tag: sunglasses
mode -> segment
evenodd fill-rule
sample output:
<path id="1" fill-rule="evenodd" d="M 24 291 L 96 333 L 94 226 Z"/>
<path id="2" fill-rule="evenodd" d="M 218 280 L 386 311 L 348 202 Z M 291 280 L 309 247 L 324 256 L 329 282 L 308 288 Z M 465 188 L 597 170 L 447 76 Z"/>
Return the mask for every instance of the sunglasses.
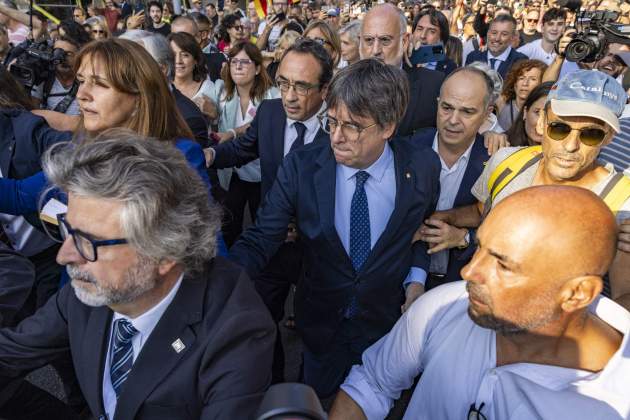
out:
<path id="1" fill-rule="evenodd" d="M 527 22 L 532 23 L 538 22 L 538 19 L 526 19 Z"/>
<path id="2" fill-rule="evenodd" d="M 237 31 L 244 31 L 244 27 L 241 25 L 237 26 L 232 26 L 231 29 L 233 29 Z"/>
<path id="3" fill-rule="evenodd" d="M 92 33 L 95 34 L 105 34 L 105 31 L 103 30 L 92 30 Z"/>
<path id="4" fill-rule="evenodd" d="M 579 130 L 579 139 L 581 143 L 587 146 L 596 146 L 602 143 L 602 142 L 606 136 L 606 131 L 599 128 L 589 128 L 575 129 L 565 123 L 557 121 L 554 121 L 547 124 L 547 135 L 552 139 L 558 141 L 564 140 L 574 130 Z"/>

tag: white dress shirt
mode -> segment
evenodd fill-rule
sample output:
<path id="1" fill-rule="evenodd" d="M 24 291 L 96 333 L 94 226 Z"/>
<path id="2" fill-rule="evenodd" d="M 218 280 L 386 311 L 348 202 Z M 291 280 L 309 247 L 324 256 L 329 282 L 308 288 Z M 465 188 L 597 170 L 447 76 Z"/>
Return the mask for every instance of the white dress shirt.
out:
<path id="1" fill-rule="evenodd" d="M 105 361 L 105 366 L 103 376 L 103 400 L 104 406 L 108 419 L 114 419 L 117 402 L 116 395 L 111 382 L 110 371 L 111 354 L 113 343 L 112 337 L 114 324 L 117 319 L 126 318 L 138 332 L 132 337 L 133 359 L 134 363 L 153 330 L 172 301 L 177 293 L 181 284 L 183 277 L 183 273 L 171 290 L 159 303 L 149 310 L 141 315 L 133 319 L 127 318 L 124 315 L 114 312 L 110 328 L 108 349 Z"/>
<path id="2" fill-rule="evenodd" d="M 553 49 L 549 53 L 545 51 L 542 47 L 542 38 L 533 41 L 524 45 L 517 49 L 517 51 L 526 55 L 529 59 L 534 60 L 538 60 L 543 62 L 548 66 L 552 64 L 555 59 L 557 55 Z"/>
<path id="3" fill-rule="evenodd" d="M 501 63 L 506 61 L 512 49 L 509 45 L 504 52 L 498 56 L 494 57 L 488 49 L 487 54 L 487 64 L 492 68 L 497 71 L 498 71 L 499 67 L 500 67 Z M 492 64 L 491 59 L 496 59 L 495 65 L 493 68 Z"/>
<path id="4" fill-rule="evenodd" d="M 422 373 L 404 417 L 405 420 L 431 419 L 456 420 L 466 419 L 472 403 L 478 409 L 483 402 L 482 414 L 489 420 L 569 419 L 573 420 L 614 419 L 627 419 L 630 415 L 630 313 L 610 299 L 601 297 L 588 308 L 597 317 L 624 334 L 622 344 L 601 372 L 597 373 L 555 366 L 530 363 L 518 363 L 496 367 L 496 331 L 476 326 L 467 314 L 469 303 L 464 281 L 446 284 L 422 295 L 399 320 L 391 332 L 366 350 L 362 355 L 363 365 L 353 367 L 342 388 L 355 401 L 361 406 L 368 419 L 383 419 L 402 390 L 408 389 L 421 371 Z"/>
<path id="5" fill-rule="evenodd" d="M 383 153 L 372 165 L 364 170 L 370 174 L 364 185 L 368 201 L 371 248 L 373 248 L 385 229 L 395 206 L 396 190 L 396 178 L 393 153 L 390 146 L 386 143 Z M 350 214 L 352 198 L 356 187 L 356 181 L 355 174 L 361 170 L 338 164 L 336 168 L 335 213 L 335 227 L 346 252 L 350 255 Z M 426 271 L 418 267 L 411 267 L 408 275 L 404 281 L 405 285 L 411 282 L 418 282 L 424 284 L 427 276 Z"/>
<path id="6" fill-rule="evenodd" d="M 467 167 L 474 142 L 474 140 L 467 149 L 450 168 L 443 160 L 439 153 L 438 133 L 436 132 L 432 148 L 438 154 L 441 163 L 440 182 L 440 194 L 436 210 L 440 211 L 452 209 Z M 449 249 L 431 255 L 430 273 L 446 274 L 449 260 Z"/>
<path id="7" fill-rule="evenodd" d="M 320 123 L 318 117 L 318 115 L 326 109 L 326 104 L 323 103 L 318 112 L 306 121 L 299 121 L 306 126 L 306 131 L 304 137 L 304 145 L 308 144 L 314 141 L 315 136 L 320 128 Z M 297 138 L 297 131 L 293 124 L 298 121 L 287 118 L 286 119 L 286 123 L 284 139 L 284 157 L 288 154 L 294 142 Z"/>

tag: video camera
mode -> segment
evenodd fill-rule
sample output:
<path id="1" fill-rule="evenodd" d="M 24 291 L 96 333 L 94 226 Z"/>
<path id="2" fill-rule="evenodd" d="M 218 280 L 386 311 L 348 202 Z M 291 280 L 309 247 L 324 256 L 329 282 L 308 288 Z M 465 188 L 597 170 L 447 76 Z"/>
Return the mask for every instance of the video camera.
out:
<path id="1" fill-rule="evenodd" d="M 606 53 L 608 44 L 613 43 L 617 43 L 630 45 L 630 26 L 615 23 L 618 17 L 618 13 L 610 11 L 587 11 L 579 12 L 581 5 L 581 0 L 561 0 L 557 2 L 559 6 L 568 8 L 576 13 L 574 25 L 577 31 L 566 48 L 565 53 L 566 58 L 570 61 L 591 63 L 600 60 Z"/>
<path id="2" fill-rule="evenodd" d="M 66 53 L 63 49 L 57 48 L 55 49 L 45 41 L 35 42 L 29 40 L 17 45 L 11 52 L 11 60 L 16 60 L 10 67 L 10 74 L 29 91 L 34 87 L 44 82 L 54 75 L 56 66 L 62 63 L 66 60 Z"/>

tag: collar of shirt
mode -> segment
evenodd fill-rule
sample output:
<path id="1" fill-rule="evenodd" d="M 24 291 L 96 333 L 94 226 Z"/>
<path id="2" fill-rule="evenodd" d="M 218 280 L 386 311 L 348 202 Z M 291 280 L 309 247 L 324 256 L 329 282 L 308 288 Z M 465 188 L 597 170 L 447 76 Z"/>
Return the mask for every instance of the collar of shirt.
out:
<path id="1" fill-rule="evenodd" d="M 435 153 L 438 154 L 441 163 L 442 171 L 446 171 L 448 173 L 456 171 L 461 165 L 466 165 L 470 157 L 471 151 L 474 144 L 474 140 L 467 149 L 458 159 L 453 166 L 449 168 L 442 158 L 439 153 L 439 149 L 438 132 L 436 132 L 433 143 L 432 148 Z"/>
<path id="2" fill-rule="evenodd" d="M 138 331 L 138 337 L 140 338 L 139 347 L 143 345 L 174 298 L 181 284 L 183 277 L 183 273 L 169 292 L 160 302 L 143 314 L 133 319 L 128 319 Z M 114 312 L 112 323 L 118 319 L 126 317 L 122 314 Z M 134 361 L 140 351 L 137 352 L 134 351 Z"/>
<path id="3" fill-rule="evenodd" d="M 505 62 L 507 59 L 512 49 L 510 45 L 503 53 L 498 56 L 493 56 L 491 52 L 488 49 L 487 59 L 488 57 L 488 63 L 490 59 L 496 59 L 501 62 Z"/>
<path id="4" fill-rule="evenodd" d="M 381 155 L 374 163 L 367 168 L 363 170 L 369 173 L 370 177 L 368 180 L 372 179 L 379 184 L 382 181 L 383 177 L 393 158 L 393 153 L 387 141 Z M 344 165 L 338 164 L 340 168 L 343 179 L 350 180 L 357 172 L 361 171 L 361 169 L 352 168 Z"/>

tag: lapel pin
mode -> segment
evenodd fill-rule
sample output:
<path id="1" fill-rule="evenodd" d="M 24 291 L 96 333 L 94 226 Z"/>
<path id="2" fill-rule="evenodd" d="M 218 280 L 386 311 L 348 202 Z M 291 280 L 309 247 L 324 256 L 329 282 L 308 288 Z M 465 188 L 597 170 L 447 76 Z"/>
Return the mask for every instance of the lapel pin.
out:
<path id="1" fill-rule="evenodd" d="M 409 179 L 411 178 L 411 174 L 408 172 L 406 172 L 405 175 L 406 178 Z"/>
<path id="2" fill-rule="evenodd" d="M 181 340 L 181 339 L 177 338 L 172 344 L 173 349 L 177 352 L 175 353 L 180 353 L 181 351 L 185 349 L 186 346 L 184 344 Z"/>

